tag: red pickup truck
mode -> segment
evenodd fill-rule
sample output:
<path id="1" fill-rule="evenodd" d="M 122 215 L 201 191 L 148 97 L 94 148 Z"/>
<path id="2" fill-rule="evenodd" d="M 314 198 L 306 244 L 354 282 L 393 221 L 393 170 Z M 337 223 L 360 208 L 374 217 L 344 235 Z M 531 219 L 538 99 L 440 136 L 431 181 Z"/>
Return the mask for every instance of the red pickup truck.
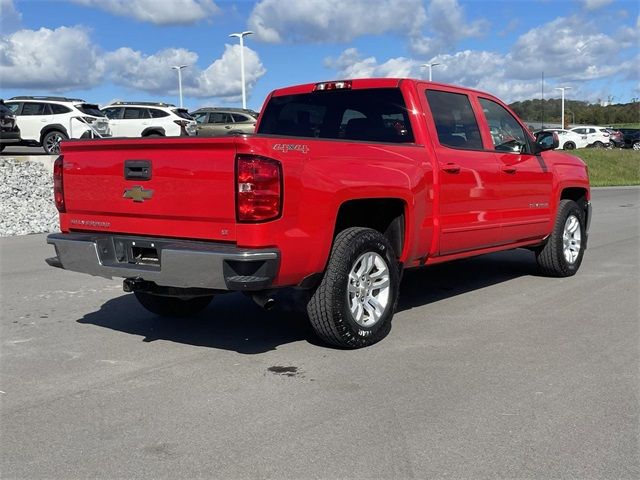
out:
<path id="1" fill-rule="evenodd" d="M 370 345 L 384 338 L 390 330 L 403 270 L 496 251 L 524 247 L 533 251 L 544 275 L 571 276 L 579 269 L 585 248 L 591 214 L 588 169 L 580 159 L 554 150 L 558 138 L 548 131 L 535 138 L 509 108 L 494 96 L 474 90 L 411 79 L 357 79 L 295 86 L 276 90 L 267 97 L 254 134 L 209 138 L 113 139 L 65 142 L 54 167 L 55 202 L 60 213 L 61 233 L 51 234 L 47 242 L 55 246 L 56 256 L 46 260 L 50 265 L 93 275 L 124 278 L 124 291 L 133 292 L 144 307 L 159 315 L 188 315 L 204 309 L 215 295 L 232 291 L 245 291 L 263 306 L 270 306 L 274 289 L 291 286 L 309 290 L 308 316 L 319 337 L 330 344 L 354 348 Z"/>

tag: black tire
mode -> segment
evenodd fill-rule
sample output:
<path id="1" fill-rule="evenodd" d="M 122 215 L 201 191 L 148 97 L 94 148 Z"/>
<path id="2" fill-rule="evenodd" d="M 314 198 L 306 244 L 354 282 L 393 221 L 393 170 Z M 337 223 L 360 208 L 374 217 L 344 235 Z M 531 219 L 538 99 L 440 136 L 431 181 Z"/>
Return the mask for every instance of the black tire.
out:
<path id="1" fill-rule="evenodd" d="M 46 153 L 52 155 L 56 155 L 60 153 L 60 142 L 69 138 L 65 133 L 58 130 L 53 130 L 46 133 L 42 138 L 42 146 Z"/>
<path id="2" fill-rule="evenodd" d="M 393 249 L 386 238 L 380 232 L 367 228 L 353 227 L 340 232 L 335 239 L 328 265 L 321 283 L 312 296 L 307 307 L 310 323 L 319 337 L 328 344 L 348 348 L 359 348 L 371 345 L 381 340 L 388 335 L 398 299 L 399 279 L 398 263 Z M 376 272 L 385 271 L 389 286 L 380 316 L 369 325 L 359 324 L 351 313 L 350 301 L 361 314 L 366 310 L 371 320 L 371 312 L 366 308 L 373 306 L 367 302 L 367 307 L 357 305 L 356 292 L 349 293 L 349 288 L 356 290 L 355 284 L 350 281 L 349 273 L 359 265 L 364 265 L 359 260 L 368 254 L 377 261 L 382 261 L 387 270 L 381 270 L 376 267 Z M 361 289 L 368 289 L 365 297 L 380 296 L 383 289 L 376 289 L 373 285 L 380 277 L 371 280 L 368 275 L 371 271 L 366 274 L 369 282 L 368 288 L 363 281 Z"/>
<path id="3" fill-rule="evenodd" d="M 134 292 L 135 296 L 142 306 L 149 311 L 160 316 L 171 317 L 185 317 L 194 315 L 207 307 L 213 298 L 213 296 L 200 296 L 187 299 L 176 297 L 165 296 L 157 295 L 145 292 Z"/>
<path id="4" fill-rule="evenodd" d="M 566 277 L 574 275 L 580 267 L 584 253 L 584 243 L 586 239 L 584 220 L 584 213 L 574 201 L 565 199 L 560 202 L 553 230 L 545 245 L 536 255 L 537 262 L 543 274 L 555 277 Z M 573 225 L 574 233 L 564 238 L 565 232 L 570 225 L 570 219 L 575 219 L 578 223 Z M 568 250 L 567 255 L 574 258 L 568 259 L 565 253 L 565 243 Z M 579 232 L 579 237 L 574 236 Z"/>
<path id="5" fill-rule="evenodd" d="M 563 146 L 563 150 L 572 150 L 576 148 L 576 147 L 575 143 L 571 142 L 566 142 Z"/>
<path id="6" fill-rule="evenodd" d="M 604 147 L 604 145 L 601 141 L 597 141 L 592 144 L 593 149 L 594 148 L 595 148 L 599 149 Z"/>

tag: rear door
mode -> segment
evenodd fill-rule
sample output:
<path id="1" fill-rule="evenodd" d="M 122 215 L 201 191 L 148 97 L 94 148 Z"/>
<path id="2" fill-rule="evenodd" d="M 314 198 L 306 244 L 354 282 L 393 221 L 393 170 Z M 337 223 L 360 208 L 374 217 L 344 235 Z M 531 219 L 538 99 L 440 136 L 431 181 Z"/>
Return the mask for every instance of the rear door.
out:
<path id="1" fill-rule="evenodd" d="M 502 215 L 499 239 L 502 244 L 519 242 L 543 237 L 550 231 L 551 207 L 550 202 L 552 190 L 552 176 L 542 156 L 532 154 L 533 148 L 532 139 L 525 129 L 508 110 L 493 99 L 479 97 L 478 100 L 491 134 L 493 154 L 498 162 L 500 181 L 500 199 Z"/>
<path id="2" fill-rule="evenodd" d="M 123 121 L 121 119 L 123 111 L 123 107 L 109 107 L 102 110 L 102 111 L 109 120 L 109 125 L 112 137 L 117 137 L 124 136 L 123 131 L 122 125 Z"/>
<path id="3" fill-rule="evenodd" d="M 428 87 L 423 93 L 431 116 L 427 115 L 427 127 L 434 142 L 438 168 L 439 255 L 445 255 L 494 246 L 499 242 L 499 233 L 501 218 L 499 162 L 493 152 L 485 150 L 478 123 L 471 99 L 468 95 L 453 90 Z"/>
<path id="4" fill-rule="evenodd" d="M 24 102 L 20 113 L 18 117 L 18 122 L 21 132 L 21 138 L 40 141 L 41 133 L 42 129 L 53 121 L 53 115 L 49 105 L 50 104 L 38 102 Z M 69 125 L 62 125 L 67 129 Z"/>

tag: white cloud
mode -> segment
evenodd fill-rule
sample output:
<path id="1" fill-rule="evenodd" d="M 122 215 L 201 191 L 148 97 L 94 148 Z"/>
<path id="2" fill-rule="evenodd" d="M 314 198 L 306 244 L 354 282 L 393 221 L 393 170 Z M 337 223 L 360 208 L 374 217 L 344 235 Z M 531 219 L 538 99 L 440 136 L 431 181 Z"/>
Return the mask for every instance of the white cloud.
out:
<path id="1" fill-rule="evenodd" d="M 410 35 L 410 47 L 413 53 L 423 56 L 430 56 L 440 53 L 444 53 L 455 47 L 458 41 L 465 38 L 482 36 L 488 28 L 489 24 L 485 19 L 479 19 L 472 22 L 466 22 L 464 8 L 455 0 L 431 0 L 426 12 L 426 24 L 432 36 Z"/>
<path id="2" fill-rule="evenodd" d="M 614 0 L 582 0 L 582 2 L 587 10 L 595 10 L 607 5 L 611 4 Z"/>
<path id="3" fill-rule="evenodd" d="M 221 58 L 216 60 L 197 76 L 195 86 L 188 88 L 186 92 L 195 97 L 236 97 L 241 94 L 240 53 L 240 46 L 227 44 Z M 245 46 L 244 53 L 245 81 L 247 88 L 248 96 L 259 78 L 267 72 L 256 52 Z"/>
<path id="4" fill-rule="evenodd" d="M 248 20 L 249 28 L 255 32 L 258 40 L 271 43 L 294 42 L 326 43 L 331 42 L 348 42 L 360 36 L 380 34 L 392 32 L 417 35 L 425 20 L 425 10 L 421 0 L 280 0 L 261 0 L 253 9 Z"/>
<path id="5" fill-rule="evenodd" d="M 13 33 L 21 28 L 22 20 L 22 15 L 15 7 L 13 0 L 0 0 L 0 31 L 4 34 Z"/>
<path id="6" fill-rule="evenodd" d="M 134 18 L 139 21 L 160 25 L 189 25 L 208 18 L 220 12 L 213 0 L 70 0 L 76 3 L 91 7 L 99 8 L 115 15 Z"/>
<path id="7" fill-rule="evenodd" d="M 392 77 L 404 77 L 415 76 L 420 66 L 419 62 L 409 59 L 403 57 L 393 58 L 379 65 L 375 57 L 363 58 L 355 47 L 346 50 L 336 59 L 329 58 L 325 60 L 325 66 L 337 70 L 339 78 L 349 79 L 350 78 Z"/>
<path id="8" fill-rule="evenodd" d="M 86 31 L 79 27 L 60 27 L 54 30 L 43 28 L 36 30 L 22 30 L 0 38 L 0 76 L 4 88 L 45 89 L 51 91 L 61 91 L 91 87 L 100 82 L 104 71 L 104 63 L 100 56 L 97 48 L 91 41 Z"/>
<path id="9" fill-rule="evenodd" d="M 175 65 L 189 65 L 182 71 L 183 91 L 185 95 L 198 98 L 221 97 L 238 97 L 241 93 L 240 64 L 240 45 L 226 45 L 222 57 L 216 60 L 202 71 L 196 64 L 198 57 L 196 53 L 183 49 L 168 49 L 149 55 L 127 48 L 121 48 L 104 56 L 109 78 L 113 83 L 153 94 L 177 95 L 177 72 L 170 68 Z M 244 53 L 245 67 L 245 80 L 249 94 L 259 78 L 266 72 L 256 52 L 246 47 Z"/>
<path id="10" fill-rule="evenodd" d="M 512 48 L 509 67 L 514 78 L 523 79 L 544 71 L 546 76 L 566 80 L 582 81 L 602 78 L 615 74 L 621 69 L 621 65 L 614 60 L 622 47 L 619 43 L 603 33 L 598 33 L 593 25 L 577 17 L 559 18 L 531 30 L 521 36 Z"/>

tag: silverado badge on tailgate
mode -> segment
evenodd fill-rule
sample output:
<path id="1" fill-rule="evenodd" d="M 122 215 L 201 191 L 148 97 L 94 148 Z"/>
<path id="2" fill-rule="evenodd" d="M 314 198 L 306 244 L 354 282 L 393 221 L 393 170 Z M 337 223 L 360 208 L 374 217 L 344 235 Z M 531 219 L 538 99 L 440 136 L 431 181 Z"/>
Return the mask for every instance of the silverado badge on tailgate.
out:
<path id="1" fill-rule="evenodd" d="M 131 199 L 135 202 L 143 202 L 148 199 L 151 199 L 153 195 L 153 190 L 147 190 L 140 186 L 136 186 L 125 190 L 123 194 L 123 198 L 127 198 Z"/>

